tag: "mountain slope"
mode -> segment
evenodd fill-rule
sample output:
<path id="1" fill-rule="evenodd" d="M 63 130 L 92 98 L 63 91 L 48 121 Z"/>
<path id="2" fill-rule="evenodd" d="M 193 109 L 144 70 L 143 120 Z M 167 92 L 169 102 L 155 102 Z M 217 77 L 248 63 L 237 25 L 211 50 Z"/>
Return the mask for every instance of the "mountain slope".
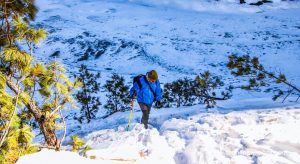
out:
<path id="1" fill-rule="evenodd" d="M 37 2 L 40 9 L 37 21 L 32 25 L 48 29 L 49 37 L 34 52 L 38 59 L 45 62 L 53 60 L 59 60 L 65 65 L 70 75 L 77 72 L 80 64 L 86 64 L 91 71 L 101 72 L 101 85 L 110 77 L 113 72 L 125 76 L 127 84 L 132 84 L 132 76 L 154 69 L 159 72 L 159 78 L 162 84 L 184 77 L 194 78 L 199 73 L 208 70 L 223 77 L 225 83 L 238 86 L 244 83 L 244 79 L 236 79 L 231 76 L 226 66 L 228 55 L 232 54 L 258 56 L 267 69 L 283 73 L 294 84 L 300 84 L 300 75 L 298 68 L 300 61 L 299 55 L 300 39 L 300 6 L 298 1 L 292 2 L 283 2 L 279 1 L 261 6 L 240 5 L 233 1 L 222 0 L 218 2 L 190 0 L 192 1 L 166 0 L 159 1 L 153 0 L 146 1 L 142 0 L 75 0 L 71 2 L 67 0 L 45 0 Z M 72 118 L 75 113 L 67 111 L 68 136 L 78 134 L 85 137 L 87 144 L 94 149 L 87 152 L 87 156 L 97 160 L 90 160 L 69 152 L 54 152 L 46 150 L 39 153 L 22 157 L 18 163 L 37 163 L 41 161 L 52 163 L 53 159 L 57 159 L 56 163 L 74 162 L 83 163 L 151 163 L 157 161 L 167 163 L 300 163 L 300 146 L 299 133 L 296 129 L 300 126 L 299 103 L 288 101 L 284 104 L 270 101 L 272 93 L 260 92 L 247 92 L 236 89 L 231 100 L 224 102 L 218 102 L 216 108 L 207 110 L 201 105 L 157 110 L 153 109 L 150 118 L 150 130 L 145 130 L 138 124 L 142 115 L 135 105 L 130 132 L 125 130 L 129 112 L 117 113 L 105 119 L 100 118 L 106 111 L 101 107 L 98 113 L 98 118 L 87 124 L 80 124 Z M 107 100 L 103 89 L 99 95 L 103 104 Z M 42 140 L 39 135 L 35 141 Z M 298 97 L 290 97 L 294 101 Z"/>
<path id="2" fill-rule="evenodd" d="M 167 163 L 257 163 L 298 163 L 300 160 L 300 142 L 299 138 L 300 132 L 297 130 L 300 124 L 300 115 L 299 106 L 295 109 L 278 109 L 258 111 L 238 112 L 233 112 L 226 114 L 203 113 L 184 118 L 173 118 L 163 122 L 159 129 L 152 127 L 146 131 L 141 124 L 133 124 L 128 132 L 125 129 L 126 124 L 116 128 L 97 131 L 86 136 L 87 144 L 93 149 L 87 152 L 87 157 L 93 159 L 89 161 L 83 158 L 79 159 L 76 154 L 71 155 L 70 153 L 64 152 L 54 154 L 45 150 L 39 153 L 22 157 L 18 163 L 21 164 L 38 163 L 38 161 L 49 161 L 54 162 L 50 158 L 66 158 L 55 163 L 64 163 L 73 160 L 77 163 L 97 162 L 98 163 Z"/>
<path id="3" fill-rule="evenodd" d="M 137 3 L 122 1 L 88 1 L 78 0 L 73 2 L 65 1 L 46 0 L 39 3 L 40 9 L 36 26 L 46 28 L 49 32 L 49 37 L 40 47 L 37 52 L 43 60 L 54 60 L 54 56 L 69 67 L 77 67 L 82 63 L 86 64 L 93 70 L 105 72 L 115 72 L 125 75 L 143 73 L 150 69 L 155 68 L 160 72 L 160 78 L 164 81 L 185 76 L 193 76 L 205 70 L 209 70 L 220 75 L 228 75 L 228 71 L 224 67 L 227 61 L 227 56 L 233 54 L 259 56 L 264 64 L 288 74 L 288 78 L 298 83 L 300 82 L 300 75 L 294 70 L 299 63 L 298 53 L 300 41 L 299 8 L 285 10 L 279 9 L 268 10 L 262 7 L 247 7 L 236 4 L 235 8 L 250 8 L 256 11 L 250 13 L 244 12 L 233 13 L 215 12 L 197 12 L 156 5 L 145 5 Z M 298 5 L 295 1 L 294 7 Z M 284 56 L 285 60 L 281 60 Z"/>

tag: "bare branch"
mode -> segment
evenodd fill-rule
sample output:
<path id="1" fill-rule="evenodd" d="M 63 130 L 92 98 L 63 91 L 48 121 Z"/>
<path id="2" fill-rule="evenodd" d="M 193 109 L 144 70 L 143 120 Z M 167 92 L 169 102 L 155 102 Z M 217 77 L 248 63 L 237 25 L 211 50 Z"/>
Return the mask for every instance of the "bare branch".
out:
<path id="1" fill-rule="evenodd" d="M 60 149 L 64 140 L 65 140 L 67 129 L 65 121 L 65 118 L 62 113 L 60 109 L 59 114 L 60 112 L 60 118 L 61 116 L 64 126 L 64 133 L 62 139 L 60 141 L 59 147 Z"/>
<path id="2" fill-rule="evenodd" d="M 288 96 L 292 93 L 293 89 L 291 89 L 285 97 L 282 102 L 283 104 L 284 102 Z"/>
<path id="3" fill-rule="evenodd" d="M 19 91 L 16 97 L 16 100 L 13 112 L 11 117 L 8 123 L 6 128 L 5 129 L 3 136 L 1 137 L 0 146 L 1 147 L 2 147 L 2 143 L 3 144 L 8 133 L 12 122 L 13 118 L 16 113 L 18 101 L 19 96 L 20 92 Z"/>
<path id="4" fill-rule="evenodd" d="M 41 118 L 41 113 L 37 106 L 36 105 L 34 100 L 33 99 L 31 100 L 24 105 L 28 108 L 26 109 L 28 109 L 32 112 L 36 119 L 37 117 L 37 119 Z M 21 93 L 20 87 L 19 89 L 18 87 L 13 81 L 10 77 L 11 76 L 6 76 L 7 82 L 6 80 L 7 85 L 14 93 L 19 94 Z"/>
<path id="5" fill-rule="evenodd" d="M 53 116 L 61 107 L 61 105 L 57 106 L 55 110 L 54 110 L 50 113 L 49 118 L 53 117 Z"/>

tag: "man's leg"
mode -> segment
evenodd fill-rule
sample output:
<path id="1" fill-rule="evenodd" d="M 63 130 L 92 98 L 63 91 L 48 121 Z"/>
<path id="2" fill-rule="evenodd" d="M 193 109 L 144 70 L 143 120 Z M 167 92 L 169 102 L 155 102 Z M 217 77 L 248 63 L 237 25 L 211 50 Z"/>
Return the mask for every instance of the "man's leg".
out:
<path id="1" fill-rule="evenodd" d="M 141 109 L 143 114 L 142 116 L 141 123 L 143 123 L 146 130 L 148 127 L 148 123 L 150 111 L 151 107 L 146 105 L 142 103 L 139 103 L 139 105 Z"/>

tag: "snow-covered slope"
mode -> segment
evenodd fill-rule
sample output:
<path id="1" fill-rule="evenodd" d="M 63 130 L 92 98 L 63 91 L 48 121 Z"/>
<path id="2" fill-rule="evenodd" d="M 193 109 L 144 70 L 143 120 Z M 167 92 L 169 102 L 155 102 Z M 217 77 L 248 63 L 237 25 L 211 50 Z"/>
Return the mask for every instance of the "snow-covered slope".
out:
<path id="1" fill-rule="evenodd" d="M 294 84 L 300 84 L 300 74 L 298 70 L 300 63 L 299 51 L 300 47 L 300 5 L 298 1 L 275 1 L 261 6 L 239 5 L 238 1 L 228 0 L 210 1 L 194 0 L 41 0 L 37 1 L 40 11 L 34 26 L 46 28 L 49 33 L 47 40 L 40 44 L 34 53 L 38 59 L 47 62 L 53 60 L 60 60 L 67 68 L 70 74 L 76 73 L 80 64 L 86 64 L 91 71 L 101 71 L 101 85 L 114 73 L 125 76 L 128 84 L 132 84 L 130 77 L 154 69 L 158 71 L 160 80 L 162 84 L 184 77 L 193 77 L 201 72 L 208 70 L 217 75 L 221 75 L 227 84 L 240 85 L 244 81 L 233 78 L 226 67 L 227 57 L 231 54 L 258 56 L 266 68 L 281 72 Z M 57 163 L 182 163 L 300 163 L 300 145 L 299 132 L 300 122 L 299 103 L 292 103 L 288 101 L 284 104 L 270 101 L 272 93 L 265 93 L 247 92 L 236 89 L 231 100 L 217 103 L 217 108 L 207 110 L 201 105 L 171 109 L 151 110 L 150 130 L 145 130 L 138 124 L 141 114 L 136 104 L 133 115 L 131 130 L 125 132 L 129 112 L 117 113 L 106 119 L 97 118 L 88 124 L 78 124 L 72 117 L 74 113 L 67 113 L 68 135 L 78 134 L 84 137 L 93 149 L 87 153 L 88 157 L 97 159 L 89 160 L 69 152 L 55 152 L 45 150 L 39 153 L 22 157 L 18 163 L 32 164 L 40 161 L 52 163 L 55 159 Z M 103 89 L 99 96 L 104 105 L 106 98 Z M 101 105 L 98 114 L 99 118 L 105 111 Z M 296 100 L 297 96 L 291 99 Z"/>
<path id="2" fill-rule="evenodd" d="M 37 0 L 40 10 L 34 26 L 46 28 L 49 33 L 47 40 L 40 44 L 35 53 L 39 59 L 48 62 L 52 60 L 60 60 L 67 68 L 70 74 L 76 73 L 80 64 L 86 64 L 90 70 L 100 72 L 102 77 L 99 82 L 103 85 L 113 72 L 125 76 L 127 84 L 132 85 L 131 77 L 153 69 L 158 70 L 160 82 L 164 84 L 180 78 L 187 77 L 193 78 L 198 74 L 208 70 L 216 75 L 221 75 L 227 85 L 239 86 L 245 81 L 233 78 L 226 67 L 228 55 L 233 54 L 259 56 L 262 63 L 273 71 L 284 73 L 293 84 L 300 84 L 300 74 L 297 68 L 300 63 L 299 55 L 300 39 L 300 17 L 299 10 L 300 6 L 297 1 L 289 2 L 278 2 L 261 6 L 240 5 L 234 1 L 223 0 L 218 2 L 173 0 L 158 1 L 154 0 L 149 1 L 143 0 L 76 0 L 72 1 L 64 0 Z M 249 99 L 271 97 L 273 93 L 265 93 L 247 92 L 236 89 L 233 94 L 233 98 L 239 101 Z M 183 6 L 196 4 L 203 5 L 206 11 L 199 11 Z M 99 95 L 103 104 L 107 101 L 104 90 Z M 105 114 L 106 110 L 101 107 L 98 113 L 99 118 Z M 228 10 L 227 6 L 235 6 Z M 220 6 L 224 10 L 219 10 Z"/>
<path id="3" fill-rule="evenodd" d="M 66 152 L 55 153 L 51 151 L 43 151 L 39 153 L 22 157 L 17 164 L 33 164 L 42 161 L 46 164 L 52 163 L 57 159 L 56 163 L 68 163 L 72 161 L 76 163 L 160 163 L 170 164 L 175 163 L 181 164 L 220 163 L 283 163 L 287 164 L 300 162 L 300 131 L 298 129 L 300 125 L 300 109 L 276 109 L 274 110 L 253 111 L 241 112 L 232 112 L 228 114 L 221 114 L 205 113 L 192 116 L 185 119 L 175 118 L 165 121 L 162 125 L 160 129 L 152 128 L 145 130 L 141 124 L 133 124 L 130 130 L 126 131 L 123 125 L 118 127 L 119 128 L 103 130 L 92 133 L 85 137 L 92 150 L 87 152 L 87 157 L 92 159 L 79 158 L 77 154 Z"/>
<path id="4" fill-rule="evenodd" d="M 91 70 L 101 71 L 103 74 L 115 72 L 126 76 L 144 73 L 150 69 L 154 68 L 158 70 L 162 83 L 186 76 L 193 77 L 203 71 L 209 70 L 220 75 L 230 75 L 225 67 L 228 55 L 234 53 L 242 55 L 247 54 L 261 57 L 262 63 L 288 74 L 288 78 L 296 83 L 300 82 L 300 75 L 294 70 L 299 63 L 298 52 L 299 48 L 300 28 L 299 6 L 296 1 L 289 5 L 290 9 L 266 9 L 272 6 L 281 6 L 277 4 L 266 4 L 261 7 L 237 4 L 233 1 L 227 4 L 235 4 L 234 8 L 225 13 L 222 10 L 218 11 L 196 12 L 192 10 L 181 8 L 174 8 L 172 4 L 185 4 L 190 5 L 203 2 L 204 7 L 206 1 L 187 1 L 171 0 L 167 1 L 117 0 L 110 1 L 76 0 L 71 2 L 67 0 L 60 1 L 54 0 L 39 1 L 40 11 L 35 26 L 46 28 L 49 32 L 49 37 L 40 47 L 37 52 L 41 59 L 46 61 L 53 60 L 55 56 L 70 68 L 78 67 L 82 63 L 87 64 Z M 234 12 L 248 7 L 253 12 Z M 210 2 L 217 8 L 216 2 Z M 220 5 L 226 8 L 226 4 Z M 227 1 L 219 1 L 224 3 Z"/>
<path id="5" fill-rule="evenodd" d="M 127 84 L 132 84 L 131 77 L 153 69 L 158 70 L 161 85 L 179 78 L 188 77 L 193 78 L 198 74 L 208 70 L 224 79 L 226 85 L 240 86 L 244 80 L 233 78 L 226 67 L 228 55 L 233 54 L 258 56 L 267 69 L 285 74 L 287 78 L 294 84 L 300 84 L 300 73 L 296 70 L 300 64 L 299 52 L 300 42 L 300 6 L 298 1 L 288 2 L 277 1 L 259 6 L 241 5 L 234 1 L 226 0 L 215 2 L 196 0 L 187 1 L 183 0 L 103 0 L 99 1 L 93 0 L 43 0 L 37 2 L 40 9 L 34 26 L 46 28 L 49 32 L 47 40 L 40 44 L 35 53 L 39 59 L 48 62 L 52 60 L 60 60 L 67 68 L 70 74 L 76 72 L 80 64 L 86 64 L 91 71 L 101 71 L 101 85 L 114 73 L 125 76 Z M 271 97 L 272 93 L 265 93 L 247 92 L 235 89 L 233 95 L 234 104 L 240 101 L 255 100 L 262 98 Z M 263 101 L 253 101 L 239 106 L 239 110 L 252 109 L 253 104 L 259 105 L 267 105 Z M 183 6 L 196 4 L 203 5 L 208 11 L 199 11 Z M 103 104 L 107 101 L 104 90 L 99 95 Z M 221 6 L 225 10 L 209 10 L 207 3 L 216 9 Z M 106 111 L 101 107 L 98 113 L 100 118 Z M 234 9 L 225 9 L 229 5 L 234 5 Z M 251 11 L 245 13 L 244 9 Z M 267 106 L 272 107 L 272 102 Z"/>

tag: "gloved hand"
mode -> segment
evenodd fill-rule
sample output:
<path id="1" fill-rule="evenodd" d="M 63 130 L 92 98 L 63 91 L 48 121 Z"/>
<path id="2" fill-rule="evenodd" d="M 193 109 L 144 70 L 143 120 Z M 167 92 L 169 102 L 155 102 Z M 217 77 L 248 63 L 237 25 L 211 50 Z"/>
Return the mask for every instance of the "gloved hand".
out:
<path id="1" fill-rule="evenodd" d="M 156 101 L 155 106 L 155 107 L 160 108 L 162 107 L 162 105 L 160 101 Z"/>

